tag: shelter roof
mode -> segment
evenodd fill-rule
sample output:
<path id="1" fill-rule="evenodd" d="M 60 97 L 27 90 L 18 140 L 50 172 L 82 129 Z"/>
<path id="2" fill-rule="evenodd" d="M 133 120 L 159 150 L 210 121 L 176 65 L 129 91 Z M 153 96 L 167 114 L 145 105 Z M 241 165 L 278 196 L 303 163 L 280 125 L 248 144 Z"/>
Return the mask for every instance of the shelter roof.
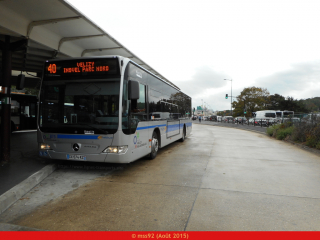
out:
<path id="1" fill-rule="evenodd" d="M 0 0 L 0 40 L 4 42 L 4 35 L 11 35 L 11 42 L 17 41 L 21 39 L 28 39 L 27 46 L 13 53 L 12 58 L 12 70 L 42 73 L 44 60 L 55 58 L 112 55 L 120 55 L 131 59 L 142 67 L 170 84 L 175 85 L 163 76 L 105 31 L 70 4 L 64 0 Z M 0 63 L 2 54 L 0 50 Z"/>

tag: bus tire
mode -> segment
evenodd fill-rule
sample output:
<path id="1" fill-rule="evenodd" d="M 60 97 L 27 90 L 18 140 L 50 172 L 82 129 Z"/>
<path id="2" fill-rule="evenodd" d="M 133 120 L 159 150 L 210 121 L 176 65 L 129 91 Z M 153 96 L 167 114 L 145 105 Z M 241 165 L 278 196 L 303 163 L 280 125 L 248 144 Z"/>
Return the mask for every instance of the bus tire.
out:
<path id="1" fill-rule="evenodd" d="M 152 136 L 151 147 L 150 160 L 154 159 L 157 155 L 159 148 L 159 140 L 156 132 L 154 131 Z"/>
<path id="2" fill-rule="evenodd" d="M 184 142 L 186 137 L 186 129 L 185 125 L 183 129 L 182 138 L 181 137 L 180 142 Z"/>

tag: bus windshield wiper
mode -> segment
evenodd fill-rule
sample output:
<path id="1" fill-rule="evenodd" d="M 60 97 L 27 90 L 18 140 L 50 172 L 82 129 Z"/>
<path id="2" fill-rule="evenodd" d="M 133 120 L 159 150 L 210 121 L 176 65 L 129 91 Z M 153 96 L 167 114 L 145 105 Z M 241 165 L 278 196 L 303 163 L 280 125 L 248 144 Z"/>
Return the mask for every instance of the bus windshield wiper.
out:
<path id="1" fill-rule="evenodd" d="M 97 130 L 103 132 L 104 134 L 108 134 L 108 132 L 99 128 L 93 126 L 89 124 L 83 123 L 76 123 L 79 125 L 83 126 L 87 126 L 94 130 Z"/>

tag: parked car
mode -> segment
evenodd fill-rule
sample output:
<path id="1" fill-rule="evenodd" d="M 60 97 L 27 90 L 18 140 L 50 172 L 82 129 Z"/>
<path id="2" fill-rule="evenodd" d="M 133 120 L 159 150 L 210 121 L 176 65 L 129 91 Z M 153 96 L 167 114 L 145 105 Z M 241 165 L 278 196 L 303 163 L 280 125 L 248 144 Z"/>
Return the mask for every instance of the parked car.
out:
<path id="1" fill-rule="evenodd" d="M 258 121 L 256 120 L 258 119 L 252 118 L 248 120 L 250 126 L 251 125 L 259 125 Z"/>
<path id="2" fill-rule="evenodd" d="M 227 117 L 223 117 L 222 122 L 229 122 L 227 123 L 231 122 L 232 124 L 233 120 L 233 117 L 231 116 L 225 116 Z"/>
<path id="3" fill-rule="evenodd" d="M 278 120 L 276 118 L 272 119 L 268 119 L 256 118 L 253 118 L 249 119 L 249 124 L 254 125 L 262 126 L 267 127 L 278 123 Z"/>
<path id="4" fill-rule="evenodd" d="M 245 124 L 247 121 L 248 120 L 244 117 L 237 117 L 234 119 L 234 123 L 243 124 L 241 123 Z"/>
<path id="5" fill-rule="evenodd" d="M 210 117 L 209 115 L 209 120 L 212 121 L 217 121 L 217 116 L 215 115 L 211 115 Z"/>
<path id="6" fill-rule="evenodd" d="M 300 123 L 300 118 L 281 118 L 283 119 L 279 119 L 279 123 L 288 122 L 296 123 Z"/>

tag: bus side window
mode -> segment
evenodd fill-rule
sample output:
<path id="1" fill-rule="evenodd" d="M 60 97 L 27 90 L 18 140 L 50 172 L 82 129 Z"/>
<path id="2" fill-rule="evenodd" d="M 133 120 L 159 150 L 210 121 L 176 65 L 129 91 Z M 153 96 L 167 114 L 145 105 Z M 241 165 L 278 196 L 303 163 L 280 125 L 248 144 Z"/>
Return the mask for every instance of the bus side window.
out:
<path id="1" fill-rule="evenodd" d="M 139 84 L 140 92 L 140 98 L 136 100 L 131 100 L 131 109 L 132 117 L 135 118 L 139 119 L 141 121 L 145 121 L 149 119 L 147 119 L 146 110 L 146 89 L 145 85 L 141 84 Z"/>

